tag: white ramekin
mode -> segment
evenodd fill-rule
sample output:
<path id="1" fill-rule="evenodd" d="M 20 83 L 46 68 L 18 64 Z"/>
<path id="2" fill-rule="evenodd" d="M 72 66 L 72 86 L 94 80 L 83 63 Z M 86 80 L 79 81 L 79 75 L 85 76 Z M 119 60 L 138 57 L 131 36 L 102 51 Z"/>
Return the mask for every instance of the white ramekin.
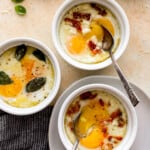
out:
<path id="1" fill-rule="evenodd" d="M 0 55 L 7 50 L 12 47 L 23 44 L 34 47 L 41 50 L 49 59 L 51 62 L 53 66 L 54 72 L 54 85 L 51 92 L 48 96 L 47 98 L 37 105 L 30 108 L 20 108 L 14 107 L 6 103 L 1 99 L 0 100 L 0 109 L 8 113 L 15 115 L 27 115 L 32 114 L 38 112 L 43 109 L 51 103 L 55 97 L 59 89 L 61 80 L 61 76 L 59 64 L 56 58 L 53 53 L 49 48 L 39 41 L 31 38 L 24 37 L 20 37 L 16 38 L 10 39 L 0 44 Z"/>
<path id="2" fill-rule="evenodd" d="M 127 113 L 128 119 L 127 133 L 126 134 L 123 140 L 114 150 L 129 150 L 132 145 L 134 141 L 136 136 L 138 123 L 137 120 L 136 112 L 134 108 L 128 98 L 124 94 L 114 87 L 103 84 L 89 84 L 87 85 L 81 86 L 80 88 L 75 90 L 66 98 L 61 107 L 58 117 L 58 125 L 57 123 L 58 128 L 58 132 L 61 140 L 64 146 L 67 150 L 71 150 L 73 146 L 66 134 L 64 124 L 64 117 L 68 107 L 74 99 L 74 98 L 87 91 L 94 90 L 103 90 L 115 96 L 123 105 Z"/>
<path id="3" fill-rule="evenodd" d="M 60 23 L 62 19 L 66 12 L 76 5 L 83 3 L 88 3 L 92 2 L 93 3 L 97 3 L 104 6 L 110 10 L 116 17 L 119 23 L 121 32 L 120 43 L 114 55 L 115 59 L 117 59 L 122 55 L 126 48 L 128 43 L 129 39 L 130 32 L 128 19 L 124 11 L 120 5 L 114 0 L 66 0 L 60 7 L 57 11 L 54 17 L 52 27 L 52 38 L 56 49 L 62 58 L 71 65 L 77 68 L 85 70 L 96 70 L 104 68 L 110 65 L 111 63 L 111 59 L 109 58 L 102 62 L 94 64 L 85 64 L 77 61 L 70 57 L 65 51 L 61 45 L 59 37 L 59 31 Z"/>

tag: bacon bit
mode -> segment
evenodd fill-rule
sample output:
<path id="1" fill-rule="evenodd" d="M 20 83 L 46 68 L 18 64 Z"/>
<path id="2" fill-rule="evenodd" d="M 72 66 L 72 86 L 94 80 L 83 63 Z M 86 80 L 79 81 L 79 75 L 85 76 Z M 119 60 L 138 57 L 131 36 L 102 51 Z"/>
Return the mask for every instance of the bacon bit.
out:
<path id="1" fill-rule="evenodd" d="M 77 103 L 71 105 L 68 109 L 67 111 L 67 115 L 71 116 L 72 115 L 79 111 L 81 106 L 80 105 L 79 101 L 75 102 Z"/>
<path id="2" fill-rule="evenodd" d="M 113 144 L 108 143 L 107 146 L 108 146 L 108 150 L 112 150 L 113 148 Z"/>
<path id="3" fill-rule="evenodd" d="M 66 18 L 65 17 L 64 21 L 71 23 L 72 26 L 78 30 L 76 31 L 82 32 L 82 29 L 80 21 L 74 19 Z"/>
<path id="4" fill-rule="evenodd" d="M 90 49 L 90 50 L 94 50 L 96 48 L 96 44 L 90 40 L 88 43 L 88 45 Z"/>
<path id="5" fill-rule="evenodd" d="M 90 20 L 91 14 L 87 13 L 75 12 L 73 12 L 73 18 L 76 19 L 81 19 Z"/>
<path id="6" fill-rule="evenodd" d="M 111 114 L 111 116 L 112 120 L 116 119 L 118 117 L 122 116 L 122 113 L 120 109 L 117 109 L 116 111 Z"/>
<path id="7" fill-rule="evenodd" d="M 124 138 L 120 136 L 117 136 L 115 137 L 114 138 L 120 141 Z"/>
<path id="8" fill-rule="evenodd" d="M 102 8 L 100 8 L 97 4 L 93 3 L 92 2 L 91 7 L 98 11 L 98 15 L 99 14 L 103 16 L 106 16 L 107 14 L 106 10 Z"/>
<path id="9" fill-rule="evenodd" d="M 84 100 L 87 99 L 92 99 L 96 97 L 97 95 L 97 93 L 93 94 L 91 94 L 93 93 L 89 91 L 87 92 L 86 92 L 80 95 L 80 99 Z"/>
<path id="10" fill-rule="evenodd" d="M 91 50 L 93 54 L 101 53 L 101 50 L 100 49 L 96 49 L 96 44 L 92 41 L 91 40 L 88 42 L 88 46 L 90 50 Z"/>
<path id="11" fill-rule="evenodd" d="M 73 122 L 69 122 L 68 125 L 71 131 L 74 131 L 73 124 Z"/>
<path id="12" fill-rule="evenodd" d="M 108 136 L 108 140 L 111 141 L 113 137 L 112 136 Z"/>
<path id="13" fill-rule="evenodd" d="M 111 106 L 111 103 L 109 101 L 107 105 L 110 106 Z"/>
<path id="14" fill-rule="evenodd" d="M 108 140 L 111 141 L 113 138 L 120 141 L 124 138 L 120 136 L 108 136 Z"/>
<path id="15" fill-rule="evenodd" d="M 121 116 L 118 120 L 118 125 L 119 127 L 123 127 L 125 124 L 125 122 L 123 118 Z"/>
<path id="16" fill-rule="evenodd" d="M 102 106 L 106 105 L 105 104 L 104 101 L 100 98 L 99 100 L 99 104 Z"/>
<path id="17" fill-rule="evenodd" d="M 101 49 L 96 49 L 92 50 L 93 54 L 96 54 L 101 53 Z"/>
<path id="18" fill-rule="evenodd" d="M 107 129 L 108 131 L 107 127 L 103 127 L 102 130 L 102 131 L 104 134 L 105 136 L 107 133 Z"/>

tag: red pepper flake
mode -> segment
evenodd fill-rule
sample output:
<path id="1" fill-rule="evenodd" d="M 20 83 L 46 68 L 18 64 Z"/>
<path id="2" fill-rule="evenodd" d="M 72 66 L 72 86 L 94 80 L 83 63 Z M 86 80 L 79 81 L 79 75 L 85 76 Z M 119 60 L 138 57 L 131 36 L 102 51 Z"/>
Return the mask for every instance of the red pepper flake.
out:
<path id="1" fill-rule="evenodd" d="M 120 109 L 117 109 L 116 111 L 111 114 L 112 121 L 113 120 L 117 118 L 117 117 L 121 117 L 122 115 L 122 113 Z"/>
<path id="2" fill-rule="evenodd" d="M 105 104 L 104 101 L 100 98 L 99 100 L 99 104 L 102 106 L 106 105 Z"/>
<path id="3" fill-rule="evenodd" d="M 92 15 L 88 13 L 74 12 L 73 13 L 73 18 L 76 19 L 81 19 L 90 20 L 91 16 Z"/>
<path id="4" fill-rule="evenodd" d="M 77 20 L 68 18 L 65 18 L 64 21 L 71 23 L 71 25 L 75 28 L 76 28 L 77 31 L 82 32 L 81 22 Z"/>
<path id="5" fill-rule="evenodd" d="M 103 16 L 107 15 L 107 13 L 105 9 L 101 8 L 99 8 L 101 7 L 94 3 L 91 3 L 91 7 L 98 11 L 98 15 L 99 14 Z"/>
<path id="6" fill-rule="evenodd" d="M 88 99 L 92 99 L 96 97 L 97 95 L 97 93 L 93 94 L 91 94 L 93 93 L 89 91 L 84 93 L 83 92 L 80 96 L 80 99 L 84 100 Z"/>

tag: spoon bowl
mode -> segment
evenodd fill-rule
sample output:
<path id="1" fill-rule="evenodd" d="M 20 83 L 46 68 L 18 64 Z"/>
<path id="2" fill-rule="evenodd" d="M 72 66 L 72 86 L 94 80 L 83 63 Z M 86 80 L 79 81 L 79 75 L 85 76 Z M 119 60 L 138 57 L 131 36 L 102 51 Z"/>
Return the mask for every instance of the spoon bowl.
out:
<path id="1" fill-rule="evenodd" d="M 81 138 L 86 138 L 84 137 L 88 136 L 89 132 L 93 126 L 93 125 L 89 127 L 85 133 L 84 134 L 80 133 L 80 131 L 78 127 L 77 128 L 77 124 L 79 120 L 82 113 L 81 111 L 76 117 L 74 120 L 74 124 L 73 125 L 74 131 L 76 138 L 76 140 L 72 150 L 76 150 L 78 147 L 79 142 Z"/>

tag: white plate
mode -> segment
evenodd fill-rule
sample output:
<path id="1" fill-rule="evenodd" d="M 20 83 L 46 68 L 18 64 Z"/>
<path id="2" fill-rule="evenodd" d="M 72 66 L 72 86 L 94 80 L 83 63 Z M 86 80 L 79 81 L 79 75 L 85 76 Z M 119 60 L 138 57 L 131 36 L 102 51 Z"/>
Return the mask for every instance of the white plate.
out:
<path id="1" fill-rule="evenodd" d="M 89 76 L 91 77 L 87 77 L 75 82 L 65 90 L 61 96 L 59 98 L 56 103 L 52 113 L 49 127 L 49 131 L 48 135 L 49 139 L 49 144 L 50 150 L 65 150 L 64 146 L 62 144 L 58 134 L 57 125 L 58 114 L 61 106 L 64 100 L 67 96 L 69 93 L 83 85 L 94 83 L 98 83 L 107 84 L 115 87 L 125 93 L 125 92 L 119 79 L 113 77 L 105 76 Z M 131 149 L 132 150 L 149 150 L 150 148 L 150 104 L 150 98 L 139 88 L 133 84 L 132 85 L 141 101 L 140 102 L 135 108 L 137 113 L 138 119 L 138 131 L 136 139 Z"/>

